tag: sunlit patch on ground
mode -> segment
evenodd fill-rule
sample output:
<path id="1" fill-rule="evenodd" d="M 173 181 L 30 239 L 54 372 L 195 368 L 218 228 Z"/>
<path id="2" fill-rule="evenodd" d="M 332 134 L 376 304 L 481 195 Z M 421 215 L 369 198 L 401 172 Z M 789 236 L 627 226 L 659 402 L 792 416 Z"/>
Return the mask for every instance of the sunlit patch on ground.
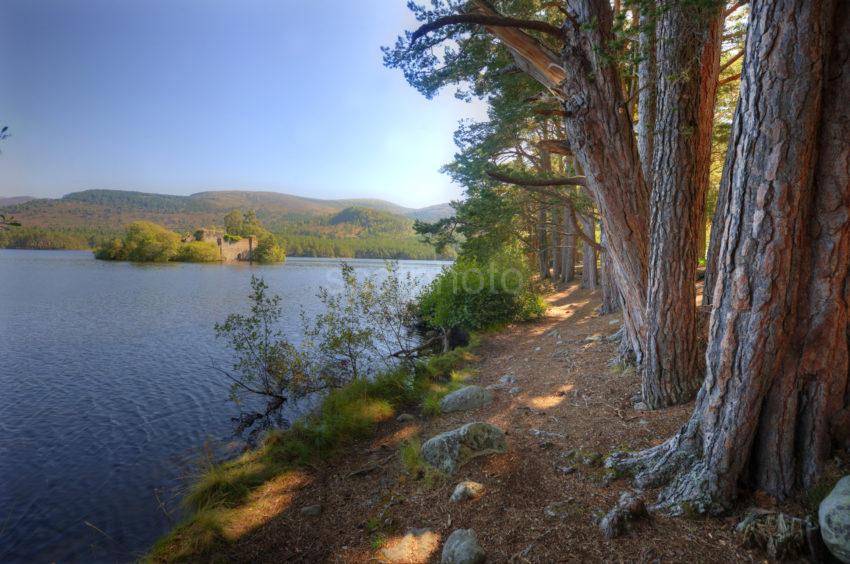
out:
<path id="1" fill-rule="evenodd" d="M 247 503 L 233 510 L 229 515 L 227 523 L 223 530 L 225 537 L 229 540 L 235 540 L 257 527 L 263 525 L 275 516 L 290 508 L 298 491 L 313 482 L 313 478 L 303 471 L 290 471 L 274 478 L 252 492 Z"/>

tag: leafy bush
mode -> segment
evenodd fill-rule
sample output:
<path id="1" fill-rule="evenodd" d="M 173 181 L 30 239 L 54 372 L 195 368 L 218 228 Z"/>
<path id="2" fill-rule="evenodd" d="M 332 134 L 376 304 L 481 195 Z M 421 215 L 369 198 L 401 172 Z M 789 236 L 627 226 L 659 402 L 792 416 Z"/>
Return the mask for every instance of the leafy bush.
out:
<path id="1" fill-rule="evenodd" d="M 254 250 L 253 259 L 257 262 L 264 264 L 279 263 L 285 261 L 286 257 L 284 248 L 278 242 L 274 236 L 267 234 L 260 237 L 257 247 Z"/>
<path id="2" fill-rule="evenodd" d="M 210 241 L 192 241 L 181 246 L 174 260 L 182 262 L 197 262 L 201 263 L 212 262 L 219 262 L 221 259 L 219 248 L 216 244 Z"/>
<path id="3" fill-rule="evenodd" d="M 175 259 L 181 243 L 179 235 L 159 225 L 144 221 L 135 221 L 126 227 L 123 239 L 116 239 L 99 248 L 95 253 L 96 258 L 106 260 L 126 260 L 138 262 L 166 262 Z"/>
<path id="4" fill-rule="evenodd" d="M 343 289 L 338 294 L 321 287 L 318 294 L 324 311 L 310 320 L 302 311 L 304 341 L 296 346 L 287 340 L 281 330 L 282 312 L 279 296 L 270 294 L 264 280 L 252 276 L 250 297 L 251 306 L 248 314 L 231 314 L 224 322 L 215 326 L 217 336 L 226 339 L 235 357 L 231 370 L 218 369 L 232 382 L 231 394 L 234 401 L 246 408 L 237 420 L 237 433 L 248 432 L 248 439 L 253 440 L 270 427 L 287 427 L 289 423 L 282 416 L 284 405 L 313 394 L 375 377 L 377 366 L 391 372 L 404 360 L 408 371 L 414 368 L 413 357 L 405 354 L 413 341 L 407 330 L 413 318 L 410 305 L 417 282 L 413 276 L 400 277 L 395 264 L 387 264 L 387 278 L 379 283 L 373 275 L 359 281 L 351 265 L 342 264 Z M 266 404 L 258 410 L 250 407 L 255 403 L 243 401 L 252 396 L 261 398 Z M 333 406 L 332 394 L 325 402 Z M 346 417 L 343 409 L 333 411 Z M 356 409 L 366 409 L 361 404 Z"/>
<path id="5" fill-rule="evenodd" d="M 485 263 L 470 259 L 461 259 L 441 273 L 421 296 L 419 303 L 420 314 L 430 325 L 445 329 L 457 327 L 473 330 L 486 328 L 510 322 L 538 317 L 544 312 L 545 306 L 534 288 L 531 271 L 522 255 L 517 252 L 503 251 Z"/>

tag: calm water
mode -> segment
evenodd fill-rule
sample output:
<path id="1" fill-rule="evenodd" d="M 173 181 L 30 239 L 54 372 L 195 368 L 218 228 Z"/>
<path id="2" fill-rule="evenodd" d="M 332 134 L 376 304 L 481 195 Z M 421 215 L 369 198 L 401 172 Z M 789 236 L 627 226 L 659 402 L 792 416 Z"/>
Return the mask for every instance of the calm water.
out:
<path id="1" fill-rule="evenodd" d="M 285 266 L 141 265 L 95 261 L 89 252 L 0 250 L 0 561 L 131 561 L 141 555 L 171 525 L 158 500 L 175 507 L 174 493 L 185 480 L 190 462 L 199 459 L 204 444 L 223 445 L 231 438 L 233 407 L 228 400 L 228 386 L 210 365 L 227 365 L 232 359 L 215 339 L 212 326 L 232 312 L 245 311 L 251 273 L 259 273 L 284 300 L 288 334 L 297 338 L 299 305 L 313 312 L 319 307 L 315 294 L 319 286 L 339 287 L 339 262 L 328 259 L 290 259 Z M 421 275 L 426 283 L 437 274 L 444 263 L 402 261 L 401 268 Z M 379 261 L 353 260 L 358 272 L 380 272 L 384 264 Z"/>

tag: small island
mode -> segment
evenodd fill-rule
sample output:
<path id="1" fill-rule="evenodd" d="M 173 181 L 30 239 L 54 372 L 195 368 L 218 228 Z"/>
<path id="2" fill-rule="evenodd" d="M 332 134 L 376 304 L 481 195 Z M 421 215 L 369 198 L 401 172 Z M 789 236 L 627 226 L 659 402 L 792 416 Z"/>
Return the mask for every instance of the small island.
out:
<path id="1" fill-rule="evenodd" d="M 258 220 L 253 210 L 243 214 L 240 210 L 233 210 L 224 217 L 224 228 L 201 228 L 190 234 L 181 235 L 153 222 L 135 221 L 126 226 L 124 236 L 113 239 L 95 250 L 95 258 L 102 260 L 145 262 L 191 262 L 204 263 L 244 261 L 266 264 L 284 262 L 286 257 L 283 245 Z"/>

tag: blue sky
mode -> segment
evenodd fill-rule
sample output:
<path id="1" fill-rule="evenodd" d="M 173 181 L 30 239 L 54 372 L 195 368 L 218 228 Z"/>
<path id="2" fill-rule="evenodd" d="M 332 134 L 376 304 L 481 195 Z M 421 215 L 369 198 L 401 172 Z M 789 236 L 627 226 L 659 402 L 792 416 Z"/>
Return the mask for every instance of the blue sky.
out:
<path id="1" fill-rule="evenodd" d="M 377 197 L 416 207 L 448 201 L 461 191 L 436 170 L 454 154 L 452 134 L 460 117 L 483 118 L 483 105 L 462 103 L 447 92 L 430 102 L 407 85 L 399 71 L 382 68 L 380 46 L 391 44 L 402 30 L 416 25 L 401 0 L 0 0 L 0 123 L 8 125 L 12 136 L 0 144 L 0 195 L 52 197 L 87 188 L 109 188 L 181 194 L 220 189 L 270 190 L 322 198 Z"/>

